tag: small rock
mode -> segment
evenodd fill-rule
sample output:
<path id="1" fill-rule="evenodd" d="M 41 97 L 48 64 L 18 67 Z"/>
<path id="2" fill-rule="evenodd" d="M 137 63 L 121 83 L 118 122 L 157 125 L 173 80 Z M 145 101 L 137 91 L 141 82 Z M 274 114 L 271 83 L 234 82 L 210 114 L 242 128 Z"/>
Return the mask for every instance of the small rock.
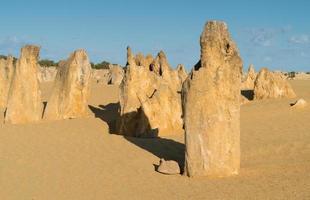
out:
<path id="1" fill-rule="evenodd" d="M 172 175 L 176 174 L 180 174 L 180 168 L 177 162 L 172 160 L 167 161 L 163 159 L 161 159 L 160 162 L 159 166 L 157 170 L 159 172 L 163 174 Z"/>
<path id="2" fill-rule="evenodd" d="M 300 99 L 298 100 L 294 103 L 292 104 L 292 108 L 304 108 L 307 104 L 307 103 L 304 99 Z"/>

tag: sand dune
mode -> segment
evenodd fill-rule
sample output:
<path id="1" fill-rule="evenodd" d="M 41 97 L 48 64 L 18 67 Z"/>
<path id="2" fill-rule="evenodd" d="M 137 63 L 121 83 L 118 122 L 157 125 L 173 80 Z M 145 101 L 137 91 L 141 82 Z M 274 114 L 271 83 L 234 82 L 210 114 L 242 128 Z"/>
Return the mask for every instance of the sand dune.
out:
<path id="1" fill-rule="evenodd" d="M 304 109 L 296 110 L 291 109 L 289 105 L 297 99 L 287 99 L 254 101 L 242 106 L 241 111 L 241 170 L 239 176 L 219 179 L 201 178 L 190 178 L 183 176 L 170 176 L 159 174 L 155 170 L 160 158 L 172 159 L 182 163 L 184 150 L 183 135 L 176 135 L 165 138 L 150 139 L 127 138 L 113 134 L 118 107 L 118 87 L 99 84 L 93 82 L 90 106 L 93 116 L 83 119 L 67 120 L 51 122 L 41 122 L 36 124 L 18 125 L 0 124 L 0 200 L 23 199 L 35 200 L 40 199 L 48 200 L 111 199 L 310 199 L 310 105 Z M 310 81 L 293 80 L 291 83 L 298 97 L 310 102 Z M 45 102 L 49 97 L 52 83 L 43 83 L 42 88 L 42 98 Z"/>

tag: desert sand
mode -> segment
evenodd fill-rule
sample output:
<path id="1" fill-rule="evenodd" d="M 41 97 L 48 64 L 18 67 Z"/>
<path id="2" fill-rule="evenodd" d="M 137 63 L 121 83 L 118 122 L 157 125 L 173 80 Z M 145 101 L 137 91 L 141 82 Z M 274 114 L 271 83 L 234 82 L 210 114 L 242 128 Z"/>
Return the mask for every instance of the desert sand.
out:
<path id="1" fill-rule="evenodd" d="M 146 139 L 125 137 L 113 134 L 115 121 L 119 107 L 118 86 L 98 84 L 93 79 L 91 91 L 90 108 L 92 115 L 87 118 L 57 121 L 44 121 L 37 123 L 21 125 L 0 124 L 0 200 L 43 200 L 138 199 L 305 199 L 310 199 L 310 105 L 302 109 L 292 109 L 289 105 L 300 97 L 310 103 L 310 80 L 294 80 L 290 81 L 298 97 L 294 99 L 261 100 L 249 102 L 241 107 L 241 167 L 239 176 L 224 178 L 190 178 L 180 175 L 162 175 L 155 170 L 161 158 L 176 160 L 182 165 L 184 158 L 184 134 L 179 134 L 156 139 Z M 42 83 L 42 100 L 46 102 L 51 94 L 52 82 Z M 0 119 L 3 122 L 3 115 Z"/>

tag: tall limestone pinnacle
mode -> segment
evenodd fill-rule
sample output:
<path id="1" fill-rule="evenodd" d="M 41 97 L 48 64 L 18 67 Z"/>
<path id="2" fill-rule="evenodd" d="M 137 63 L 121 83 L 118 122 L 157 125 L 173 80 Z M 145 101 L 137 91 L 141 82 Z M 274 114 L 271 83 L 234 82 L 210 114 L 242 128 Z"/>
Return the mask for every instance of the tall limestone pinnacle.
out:
<path id="1" fill-rule="evenodd" d="M 13 57 L 11 56 L 9 56 L 5 59 L 0 59 L 0 108 L 5 108 L 7 104 L 7 101 L 9 90 L 11 83 L 14 71 Z"/>
<path id="2" fill-rule="evenodd" d="M 185 127 L 185 143 L 186 147 L 185 158 L 185 166 L 184 173 L 190 177 L 199 176 L 228 176 L 238 174 L 240 166 L 240 91 L 242 67 L 242 62 L 236 45 L 231 38 L 226 23 L 217 21 L 209 21 L 205 26 L 202 34 L 200 38 L 201 52 L 201 59 L 189 75 L 183 85 L 182 92 L 183 112 Z"/>
<path id="3" fill-rule="evenodd" d="M 40 49 L 40 47 L 28 45 L 21 49 L 21 55 L 16 64 L 16 68 L 13 76 L 9 92 L 7 104 L 7 108 L 5 118 L 5 123 L 11 123 L 15 124 L 32 122 L 40 120 L 42 116 L 42 108 L 41 93 L 39 85 L 38 75 L 39 71 L 38 66 L 38 60 Z"/>
<path id="4" fill-rule="evenodd" d="M 85 50 L 78 50 L 71 54 L 68 60 L 60 66 L 58 71 L 56 77 L 52 94 L 48 102 L 44 116 L 45 119 L 54 120 L 66 119 L 83 117 L 88 115 L 88 101 L 90 93 L 90 86 L 91 68 L 88 56 Z"/>

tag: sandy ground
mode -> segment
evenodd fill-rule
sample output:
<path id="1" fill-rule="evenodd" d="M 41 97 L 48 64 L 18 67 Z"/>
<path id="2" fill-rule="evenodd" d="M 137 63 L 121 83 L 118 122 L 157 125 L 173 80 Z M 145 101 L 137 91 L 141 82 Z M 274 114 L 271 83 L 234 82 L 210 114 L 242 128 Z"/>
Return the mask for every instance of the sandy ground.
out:
<path id="1" fill-rule="evenodd" d="M 175 135 L 170 137 L 157 139 L 146 139 L 126 138 L 113 134 L 113 121 L 117 118 L 118 100 L 118 88 L 114 86 L 106 86 L 98 84 L 93 84 L 90 105 L 92 116 L 85 119 L 70 120 L 23 125 L 0 125 L 0 200 L 87 200 L 118 199 L 252 199 L 310 199 L 310 106 L 301 110 L 292 110 L 289 105 L 294 101 L 288 99 L 251 102 L 241 108 L 241 171 L 239 176 L 219 179 L 199 178 L 192 179 L 180 175 L 176 176 L 170 176 L 159 174 L 154 170 L 160 158 L 173 159 L 182 162 L 184 149 L 183 135 Z M 296 93 L 310 103 L 310 81 L 291 81 Z M 46 101 L 50 92 L 51 84 L 42 84 L 43 100 Z"/>

